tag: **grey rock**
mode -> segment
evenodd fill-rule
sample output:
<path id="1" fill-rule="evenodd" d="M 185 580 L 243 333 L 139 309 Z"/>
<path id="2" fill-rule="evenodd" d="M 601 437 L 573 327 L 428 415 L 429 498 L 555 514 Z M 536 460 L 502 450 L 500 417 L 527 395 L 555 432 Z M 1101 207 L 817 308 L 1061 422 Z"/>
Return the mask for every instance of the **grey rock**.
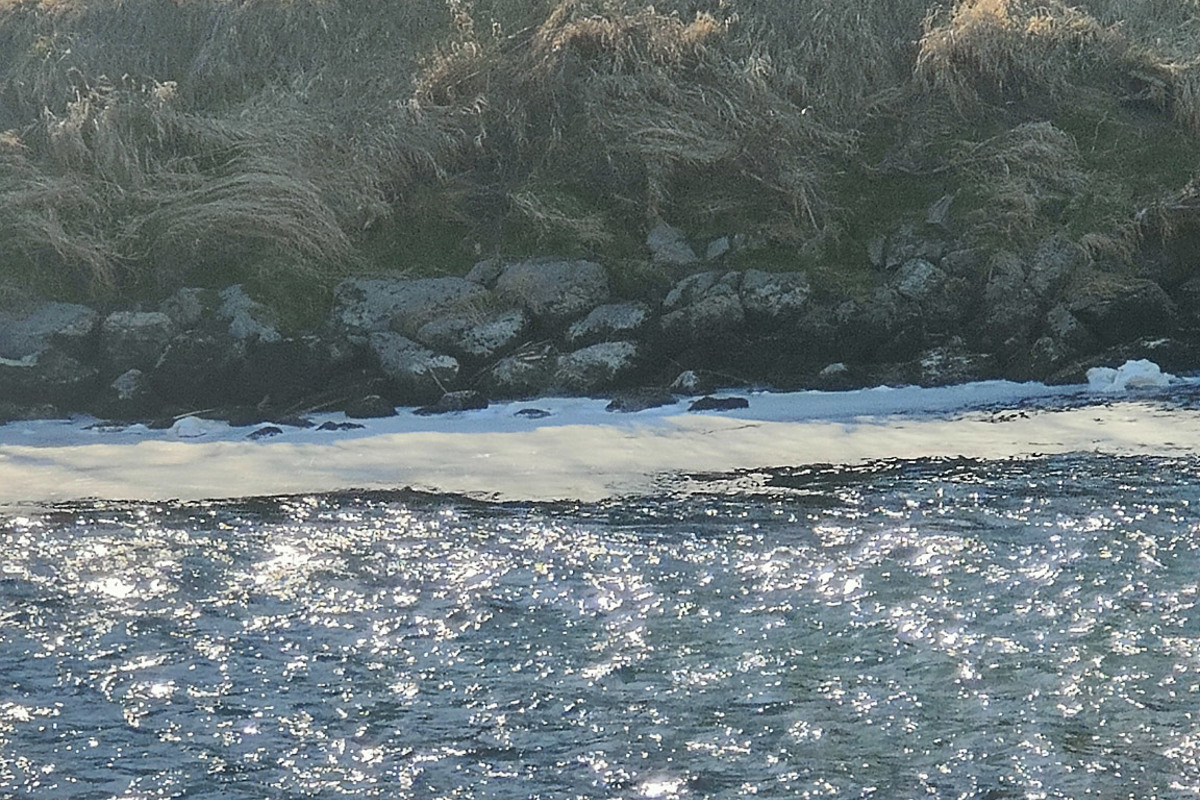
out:
<path id="1" fill-rule="evenodd" d="M 280 427 L 272 425 L 267 425 L 257 429 L 250 433 L 245 437 L 250 440 L 259 440 L 280 435 L 284 432 Z"/>
<path id="2" fill-rule="evenodd" d="M 957 193 L 949 193 L 944 195 L 928 207 L 926 215 L 926 224 L 934 226 L 948 232 L 950 229 L 950 210 Z"/>
<path id="3" fill-rule="evenodd" d="M 1082 248 L 1064 236 L 1053 236 L 1041 242 L 1030 260 L 1028 274 L 1028 286 L 1042 309 L 1063 289 L 1076 270 L 1086 263 L 1087 258 Z"/>
<path id="4" fill-rule="evenodd" d="M 495 293 L 502 299 L 526 309 L 538 321 L 552 325 L 560 325 L 585 314 L 609 300 L 610 290 L 607 273 L 602 266 L 591 261 L 538 259 L 507 265 L 495 282 Z"/>
<path id="5" fill-rule="evenodd" d="M 51 346 L 56 346 L 77 357 L 87 348 L 86 343 L 95 332 L 99 318 L 97 312 L 85 306 L 66 303 L 46 302 L 29 309 L 0 312 L 0 358 L 18 360 L 36 355 Z"/>
<path id="6" fill-rule="evenodd" d="M 391 330 L 411 335 L 424 324 L 443 313 L 446 309 L 486 297 L 488 292 L 476 283 L 457 277 L 413 279 L 389 278 L 376 279 L 354 278 L 342 282 L 335 288 L 333 308 L 330 313 L 330 324 L 336 330 L 353 335 L 363 335 Z"/>
<path id="7" fill-rule="evenodd" d="M 417 341 L 438 351 L 445 352 L 463 359 L 491 359 L 501 353 L 512 349 L 522 341 L 531 326 L 528 314 L 520 309 L 505 309 L 478 313 L 447 311 L 445 316 L 432 320 L 421 327 L 414 337 Z"/>
<path id="8" fill-rule="evenodd" d="M 515 417 L 527 419 L 541 419 L 552 416 L 551 412 L 543 409 L 535 408 L 522 408 L 512 414 Z"/>
<path id="9" fill-rule="evenodd" d="M 236 340 L 249 341 L 274 342 L 282 338 L 277 328 L 277 322 L 272 311 L 266 306 L 250 298 L 240 285 L 233 285 L 220 292 L 221 306 L 215 311 L 218 318 L 228 323 L 229 334 Z"/>
<path id="10" fill-rule="evenodd" d="M 970 352 L 961 338 L 955 336 L 945 345 L 925 351 L 918 357 L 919 375 L 918 382 L 924 386 L 940 386 L 958 384 L 988 378 L 995 377 L 997 371 L 994 355 Z"/>
<path id="11" fill-rule="evenodd" d="M 670 266 L 688 266 L 696 263 L 700 260 L 692 248 L 688 243 L 682 231 L 665 223 L 660 223 L 648 233 L 646 242 L 651 254 L 652 261 L 656 264 Z"/>
<path id="12" fill-rule="evenodd" d="M 557 359 L 553 351 L 548 345 L 527 348 L 523 351 L 500 360 L 484 375 L 483 384 L 492 397 L 530 397 L 544 392 L 547 388 L 557 364 Z"/>
<path id="13" fill-rule="evenodd" d="M 138 369 L 131 369 L 116 378 L 101 393 L 99 409 L 103 416 L 121 419 L 133 419 L 148 416 L 161 402 L 153 390 L 149 375 Z"/>
<path id="14" fill-rule="evenodd" d="M 608 340 L 636 338 L 647 326 L 651 318 L 651 312 L 649 306 L 641 302 L 606 304 L 593 309 L 585 318 L 572 324 L 566 334 L 567 343 L 576 348 Z"/>
<path id="15" fill-rule="evenodd" d="M 356 423 L 344 422 L 339 423 L 337 422 L 327 421 L 316 427 L 315 430 L 324 432 L 335 431 L 342 431 L 364 429 L 364 425 Z M 391 415 L 395 415 L 395 409 L 388 406 L 392 411 Z"/>
<path id="16" fill-rule="evenodd" d="M 380 369 L 393 385 L 401 402 L 416 404 L 433 402 L 452 386 L 457 379 L 459 370 L 459 362 L 451 356 L 436 353 L 399 334 L 391 332 L 376 332 L 369 336 L 368 345 L 378 362 Z"/>
<path id="17" fill-rule="evenodd" d="M 638 344 L 630 341 L 616 341 L 592 345 L 559 357 L 553 381 L 558 386 L 567 391 L 584 394 L 612 388 L 632 378 L 640 368 Z"/>
<path id="18" fill-rule="evenodd" d="M 125 311 L 109 314 L 100 326 L 100 353 L 109 374 L 120 374 L 132 369 L 149 370 L 155 366 L 175 334 L 175 325 L 167 314 L 160 312 L 142 312 Z"/>
<path id="19" fill-rule="evenodd" d="M 671 391 L 680 394 L 693 395 L 702 393 L 707 385 L 694 370 L 685 370 L 678 375 L 669 387 Z"/>
<path id="20" fill-rule="evenodd" d="M 745 270 L 740 286 L 740 298 L 747 320 L 753 323 L 774 325 L 782 321 L 797 318 L 805 308 L 812 290 L 806 274 L 801 272 L 769 273 L 755 269 Z"/>
<path id="21" fill-rule="evenodd" d="M 714 261 L 724 256 L 730 252 L 732 248 L 730 237 L 726 236 L 721 236 L 711 241 L 706 249 L 705 260 L 710 261 Z"/>
<path id="22" fill-rule="evenodd" d="M 706 396 L 691 403 L 688 409 L 689 412 L 716 411 L 722 412 L 750 408 L 748 399 L 741 397 L 719 397 Z"/>
<path id="23" fill-rule="evenodd" d="M 892 282 L 896 289 L 902 296 L 919 302 L 928 298 L 942 286 L 946 279 L 946 274 L 927 260 L 920 258 L 916 258 L 906 261 L 897 271 Z"/>
<path id="24" fill-rule="evenodd" d="M 661 321 L 663 333 L 669 342 L 685 346 L 711 343 L 741 329 L 745 322 L 745 312 L 739 292 L 742 276 L 739 272 L 705 272 L 690 276 L 681 281 L 671 290 L 663 304 L 665 313 Z"/>

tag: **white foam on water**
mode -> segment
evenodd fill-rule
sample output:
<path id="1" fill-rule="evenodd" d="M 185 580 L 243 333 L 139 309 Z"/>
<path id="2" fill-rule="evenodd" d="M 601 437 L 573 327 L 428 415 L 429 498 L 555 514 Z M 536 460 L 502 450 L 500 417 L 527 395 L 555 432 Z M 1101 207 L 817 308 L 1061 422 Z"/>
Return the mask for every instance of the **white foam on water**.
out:
<path id="1" fill-rule="evenodd" d="M 99 425 L 90 417 L 0 425 L 0 504 L 39 503 L 86 499 L 196 499 L 379 488 L 409 488 L 519 500 L 592 500 L 651 491 L 670 475 L 821 463 L 858 463 L 877 459 L 949 456 L 1004 458 L 1073 452 L 1168 455 L 1200 453 L 1200 415 L 1167 407 L 1146 394 L 1147 388 L 1194 385 L 1196 380 L 1168 377 L 1150 362 L 1132 362 L 1083 386 L 1050 387 L 1042 384 L 989 381 L 940 388 L 884 387 L 844 392 L 744 393 L 750 408 L 726 412 L 688 413 L 689 400 L 632 414 L 607 412 L 605 399 L 545 398 L 527 402 L 496 403 L 483 410 L 424 417 L 402 408 L 396 417 L 356 421 L 363 428 L 335 432 L 279 426 L 283 433 L 251 442 L 246 436 L 256 430 L 186 416 L 167 430 Z M 342 414 L 313 415 L 313 423 L 348 421 Z M 539 418 L 517 415 L 526 408 L 548 412 Z"/>

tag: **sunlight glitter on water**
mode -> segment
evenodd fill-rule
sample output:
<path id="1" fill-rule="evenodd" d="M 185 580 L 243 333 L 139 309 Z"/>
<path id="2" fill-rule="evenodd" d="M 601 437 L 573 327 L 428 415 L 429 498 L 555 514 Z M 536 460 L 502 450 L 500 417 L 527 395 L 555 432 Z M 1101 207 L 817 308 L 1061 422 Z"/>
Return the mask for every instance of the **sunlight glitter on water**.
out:
<path id="1" fill-rule="evenodd" d="M 637 504 L 509 506 L 395 495 L 309 497 L 236 503 L 66 509 L 0 523 L 0 793 L 33 798 L 270 796 L 483 798 L 676 797 L 1174 797 L 1200 784 L 1200 619 L 1200 531 L 1192 462 L 1049 459 L 1041 462 L 890 464 L 855 470 L 773 474 L 771 493 L 647 499 Z"/>

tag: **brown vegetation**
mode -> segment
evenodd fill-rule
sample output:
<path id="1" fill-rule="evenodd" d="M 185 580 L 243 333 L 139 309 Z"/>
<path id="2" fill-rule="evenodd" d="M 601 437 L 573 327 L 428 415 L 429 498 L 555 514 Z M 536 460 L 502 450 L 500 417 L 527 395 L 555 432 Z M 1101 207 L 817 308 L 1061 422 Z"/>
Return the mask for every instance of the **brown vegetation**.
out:
<path id="1" fill-rule="evenodd" d="M 824 258 L 841 270 L 858 270 L 859 234 L 925 216 L 910 181 L 922 181 L 932 197 L 959 190 L 955 233 L 974 240 L 1030 241 L 1062 229 L 1093 251 L 1129 258 L 1147 208 L 1174 208 L 1159 234 L 1174 235 L 1191 223 L 1178 199 L 1196 172 L 1195 137 L 1200 136 L 1200 10 L 1189 0 L 1060 2 L 962 0 L 949 6 L 914 0 L 670 0 L 652 5 L 632 0 L 178 0 L 0 0 L 0 284 L 63 297 L 156 296 L 184 283 L 248 282 L 260 295 L 314 300 L 331 279 L 348 271 L 464 269 L 478 254 L 563 251 L 637 260 L 646 230 L 663 219 L 696 235 L 742 232 L 761 247 L 744 259 Z"/>

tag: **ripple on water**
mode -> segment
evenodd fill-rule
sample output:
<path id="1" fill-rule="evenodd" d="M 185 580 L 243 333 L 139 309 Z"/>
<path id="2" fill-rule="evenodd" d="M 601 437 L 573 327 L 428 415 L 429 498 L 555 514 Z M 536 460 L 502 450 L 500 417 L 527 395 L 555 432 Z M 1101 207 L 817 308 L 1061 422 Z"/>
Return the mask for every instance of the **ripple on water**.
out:
<path id="1" fill-rule="evenodd" d="M 0 795 L 39 798 L 194 797 L 668 798 L 685 797 L 1181 797 L 1200 787 L 1200 620 L 1200 533 L 1194 462 L 1080 457 L 1014 462 L 907 462 L 848 469 L 806 468 L 710 481 L 711 492 L 590 506 L 509 506 L 400 494 L 342 495 L 224 503 L 76 507 L 0 523 Z"/>

